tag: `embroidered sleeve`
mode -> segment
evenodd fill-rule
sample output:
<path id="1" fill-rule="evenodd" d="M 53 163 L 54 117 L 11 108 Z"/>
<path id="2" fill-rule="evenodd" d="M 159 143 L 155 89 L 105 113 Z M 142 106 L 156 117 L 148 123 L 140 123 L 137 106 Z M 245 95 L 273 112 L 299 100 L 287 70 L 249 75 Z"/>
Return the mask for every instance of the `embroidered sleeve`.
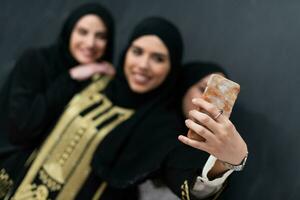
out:
<path id="1" fill-rule="evenodd" d="M 195 183 L 192 189 L 191 188 L 191 193 L 196 197 L 200 199 L 202 199 L 217 193 L 219 191 L 220 191 L 223 185 L 227 178 L 233 171 L 234 170 L 230 170 L 225 173 L 220 177 L 213 180 L 209 180 L 207 176 L 208 173 L 214 165 L 216 160 L 218 160 L 213 156 L 211 155 L 208 159 L 204 167 L 202 172 L 202 176 L 197 176 Z"/>
<path id="2" fill-rule="evenodd" d="M 13 182 L 9 175 L 7 173 L 5 169 L 1 169 L 0 172 L 0 198 L 3 198 L 13 186 Z"/>

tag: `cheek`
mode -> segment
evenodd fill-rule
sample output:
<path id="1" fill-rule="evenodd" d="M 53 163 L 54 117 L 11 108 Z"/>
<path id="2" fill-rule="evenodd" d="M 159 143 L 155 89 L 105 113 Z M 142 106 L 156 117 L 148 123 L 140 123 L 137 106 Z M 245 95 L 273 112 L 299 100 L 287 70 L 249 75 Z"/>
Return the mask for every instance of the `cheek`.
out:
<path id="1" fill-rule="evenodd" d="M 98 51 L 103 50 L 105 49 L 107 44 L 107 40 L 99 40 L 99 42 L 98 40 L 96 44 L 97 50 L 100 50 Z"/>
<path id="2" fill-rule="evenodd" d="M 82 40 L 82 37 L 78 34 L 75 32 L 74 31 L 71 35 L 70 40 L 70 44 L 74 44 L 73 45 L 77 43 L 81 40 Z"/>
<path id="3" fill-rule="evenodd" d="M 201 98 L 202 96 L 202 92 L 198 90 L 200 89 L 195 88 L 193 88 L 189 90 L 184 97 L 184 103 L 187 110 L 188 108 L 188 111 L 196 108 L 192 102 L 192 99 L 197 98 Z"/>
<path id="4" fill-rule="evenodd" d="M 125 58 L 124 62 L 124 66 L 122 67 L 124 67 L 124 71 L 126 79 L 128 80 L 130 75 L 129 70 L 130 72 L 131 59 L 129 55 L 126 55 Z"/>
<path id="5" fill-rule="evenodd" d="M 183 98 L 182 105 L 182 109 L 185 116 L 188 117 L 188 112 L 193 109 L 193 105 L 191 101 L 192 99 L 192 97 L 191 92 L 187 92 Z"/>
<path id="6" fill-rule="evenodd" d="M 70 38 L 69 45 L 69 49 L 70 47 L 71 52 L 75 52 L 77 47 L 81 44 L 83 39 L 78 34 L 74 33 L 73 33 Z"/>
<path id="7" fill-rule="evenodd" d="M 158 81 L 163 82 L 166 78 L 169 73 L 170 69 L 169 67 L 163 66 L 157 66 L 159 67 L 155 67 L 153 71 L 153 73 L 157 80 L 160 80 Z"/>
<path id="8" fill-rule="evenodd" d="M 72 35 L 69 42 L 69 50 L 74 57 L 75 55 L 74 54 L 76 51 L 76 39 L 74 35 Z"/>
<path id="9" fill-rule="evenodd" d="M 134 68 L 135 67 L 139 65 L 139 61 L 138 57 L 134 55 L 130 52 L 128 51 L 125 56 L 124 61 L 124 69 L 125 73 L 126 71 L 128 72 Z"/>

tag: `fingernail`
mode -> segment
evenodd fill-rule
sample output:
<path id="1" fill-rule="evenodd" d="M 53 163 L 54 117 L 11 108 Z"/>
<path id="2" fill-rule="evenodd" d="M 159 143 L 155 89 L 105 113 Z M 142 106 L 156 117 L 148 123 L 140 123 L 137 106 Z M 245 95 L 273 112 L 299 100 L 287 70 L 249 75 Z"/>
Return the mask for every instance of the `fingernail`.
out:
<path id="1" fill-rule="evenodd" d="M 180 140 L 184 140 L 184 137 L 181 135 L 179 135 L 178 138 Z"/>
<path id="2" fill-rule="evenodd" d="M 189 126 L 190 122 L 191 121 L 187 119 L 188 120 L 185 120 L 186 127 L 187 126 Z"/>

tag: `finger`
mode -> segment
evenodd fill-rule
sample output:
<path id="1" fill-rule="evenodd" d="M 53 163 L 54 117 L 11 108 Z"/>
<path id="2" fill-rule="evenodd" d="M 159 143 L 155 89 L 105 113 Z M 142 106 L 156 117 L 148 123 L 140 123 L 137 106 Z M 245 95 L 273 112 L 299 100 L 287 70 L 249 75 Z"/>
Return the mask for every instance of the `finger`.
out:
<path id="1" fill-rule="evenodd" d="M 208 129 L 207 130 L 204 126 L 200 125 L 189 119 L 185 121 L 186 126 L 197 134 L 204 138 L 204 139 L 208 141 L 212 141 L 214 138 L 215 137 L 213 133 L 211 133 Z"/>
<path id="2" fill-rule="evenodd" d="M 196 98 L 192 100 L 192 103 L 196 106 L 200 108 L 200 110 L 203 110 L 209 114 L 215 121 L 220 122 L 224 122 L 225 118 L 227 118 L 223 116 L 225 115 L 220 114 L 220 109 L 219 109 L 214 105 L 213 104 L 208 102 L 201 98 Z"/>
<path id="3" fill-rule="evenodd" d="M 208 152 L 209 150 L 208 146 L 205 142 L 201 142 L 193 140 L 185 136 L 181 135 L 179 135 L 178 138 L 178 140 L 185 144 L 194 148 L 202 150 Z"/>
<path id="4" fill-rule="evenodd" d="M 196 140 L 200 142 L 205 142 L 206 140 L 206 139 L 202 137 L 190 129 L 189 130 L 186 136 L 191 139 Z"/>
<path id="5" fill-rule="evenodd" d="M 105 66 L 99 66 L 95 67 L 95 69 L 94 73 L 96 73 L 108 75 L 113 75 L 114 73 L 109 67 Z"/>
<path id="6" fill-rule="evenodd" d="M 113 75 L 115 74 L 115 70 L 113 66 L 108 63 L 102 63 L 97 65 L 95 70 L 99 73 L 103 73 L 107 75 Z"/>
<path id="7" fill-rule="evenodd" d="M 189 116 L 193 119 L 197 121 L 195 121 L 196 123 L 198 122 L 203 126 L 204 126 L 209 129 L 209 130 L 215 134 L 219 132 L 220 127 L 219 124 L 208 115 L 199 111 L 195 110 L 193 110 L 189 112 Z"/>
<path id="8" fill-rule="evenodd" d="M 109 75 L 113 75 L 112 76 L 116 74 L 116 71 L 114 67 L 110 66 L 108 70 L 109 70 Z"/>

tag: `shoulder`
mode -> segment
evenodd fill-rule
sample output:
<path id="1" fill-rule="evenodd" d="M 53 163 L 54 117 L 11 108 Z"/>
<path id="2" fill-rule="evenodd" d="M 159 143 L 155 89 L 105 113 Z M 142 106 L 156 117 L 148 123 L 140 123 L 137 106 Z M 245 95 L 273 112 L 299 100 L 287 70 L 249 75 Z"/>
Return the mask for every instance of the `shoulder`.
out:
<path id="1" fill-rule="evenodd" d="M 17 60 L 24 59 L 32 59 L 30 58 L 39 57 L 37 56 L 41 55 L 44 50 L 43 48 L 27 48 L 29 49 L 24 50 L 19 57 L 19 59 Z"/>
<path id="2" fill-rule="evenodd" d="M 16 61 L 14 69 L 15 70 L 25 72 L 23 73 L 30 72 L 32 68 L 33 69 L 35 70 L 40 69 L 40 68 L 45 66 L 45 64 L 47 61 L 46 49 L 44 48 L 31 48 L 24 51 L 23 52 Z"/>

